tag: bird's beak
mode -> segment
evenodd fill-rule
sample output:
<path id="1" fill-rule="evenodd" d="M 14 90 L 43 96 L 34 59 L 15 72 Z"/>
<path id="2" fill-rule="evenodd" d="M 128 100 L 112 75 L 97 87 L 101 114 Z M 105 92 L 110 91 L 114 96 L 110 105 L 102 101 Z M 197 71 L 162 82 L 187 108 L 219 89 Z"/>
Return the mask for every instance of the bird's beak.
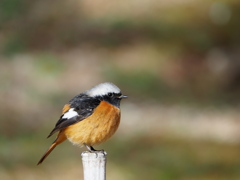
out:
<path id="1" fill-rule="evenodd" d="M 124 95 L 119 96 L 120 99 L 124 98 L 128 98 L 128 96 Z"/>

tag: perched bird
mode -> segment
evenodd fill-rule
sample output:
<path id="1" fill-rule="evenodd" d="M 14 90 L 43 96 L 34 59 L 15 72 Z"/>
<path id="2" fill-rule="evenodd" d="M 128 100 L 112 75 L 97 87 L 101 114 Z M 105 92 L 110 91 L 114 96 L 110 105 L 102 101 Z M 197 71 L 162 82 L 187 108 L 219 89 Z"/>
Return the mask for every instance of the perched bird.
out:
<path id="1" fill-rule="evenodd" d="M 93 145 L 99 144 L 105 141 L 111 137 L 116 131 L 119 125 L 120 121 L 120 102 L 122 98 L 127 98 L 127 96 L 121 94 L 121 90 L 115 85 L 111 83 L 107 82 L 106 83 L 102 83 L 76 96 L 72 99 L 63 107 L 62 114 L 60 118 L 57 122 L 54 129 L 51 132 L 48 137 L 52 136 L 54 133 L 58 132 L 57 138 L 55 140 L 39 161 L 38 165 L 42 163 L 45 159 L 57 145 L 61 143 L 67 139 L 75 145 L 85 145 L 87 149 L 91 152 L 98 151 L 93 148 Z"/>

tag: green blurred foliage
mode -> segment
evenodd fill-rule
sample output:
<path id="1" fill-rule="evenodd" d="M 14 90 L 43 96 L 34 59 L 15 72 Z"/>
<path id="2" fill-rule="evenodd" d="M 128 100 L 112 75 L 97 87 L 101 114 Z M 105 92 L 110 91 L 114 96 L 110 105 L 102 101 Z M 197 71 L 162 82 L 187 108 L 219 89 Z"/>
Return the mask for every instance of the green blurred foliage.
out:
<path id="1" fill-rule="evenodd" d="M 2 26 L 4 22 L 7 22 L 18 17 L 19 15 L 25 11 L 26 7 L 24 7 L 26 1 L 24 2 L 25 1 L 13 0 L 2 0 L 0 3 L 0 13 L 1 11 L 0 21 Z"/>
<path id="2" fill-rule="evenodd" d="M 237 153 L 239 146 L 225 146 L 220 144 L 208 142 L 201 142 L 183 141 L 180 139 L 173 139 L 157 137 L 146 137 L 142 136 L 141 138 L 132 139 L 124 142 L 124 147 L 116 142 L 116 149 L 115 154 L 112 155 L 112 160 L 120 164 L 121 168 L 122 168 L 129 173 L 135 175 L 135 179 L 164 179 L 168 180 L 181 179 L 224 179 L 228 178 L 235 179 L 239 177 L 239 171 L 240 161 L 234 157 L 239 154 Z M 129 159 L 128 163 L 126 164 L 126 159 Z M 138 173 L 143 171 L 146 173 Z"/>
<path id="3" fill-rule="evenodd" d="M 16 42 L 20 43 L 19 38 L 26 43 L 26 48 L 38 48 L 42 49 L 63 47 L 66 48 L 89 42 L 94 44 L 105 45 L 113 47 L 136 41 L 152 41 L 158 44 L 168 44 L 181 46 L 186 51 L 191 51 L 196 50 L 204 53 L 211 48 L 216 46 L 226 48 L 239 46 L 239 38 L 238 34 L 240 27 L 238 22 L 239 16 L 239 3 L 232 1 L 221 2 L 225 8 L 230 11 L 230 20 L 223 24 L 219 24 L 213 23 L 208 15 L 215 2 L 202 2 L 198 7 L 193 3 L 186 4 L 163 9 L 153 16 L 149 13 L 145 16 L 138 19 L 130 18 L 123 14 L 121 16 L 113 15 L 110 19 L 107 15 L 97 19 L 89 18 L 88 13 L 81 9 L 81 4 L 75 8 L 77 1 L 67 3 L 63 1 L 51 2 L 45 0 L 41 1 L 31 1 L 25 0 L 21 1 L 13 0 L 3 0 L 1 7 L 1 13 L 0 17 L 3 19 L 1 23 L 3 30 L 7 30 L 8 38 L 15 34 Z M 221 9 L 213 15 L 217 18 L 221 18 Z M 5 46 L 10 46 L 8 42 Z M 67 8 L 63 8 L 65 5 Z"/>
<path id="4" fill-rule="evenodd" d="M 182 66 L 184 72 L 190 71 L 185 76 L 181 87 L 177 89 L 171 89 L 162 77 L 155 73 L 151 73 L 151 69 L 141 72 L 137 68 L 135 74 L 126 75 L 130 85 L 134 88 L 140 88 L 137 84 L 141 83 L 146 85 L 139 90 L 145 95 L 152 94 L 155 98 L 162 91 L 162 97 L 166 97 L 167 93 L 174 99 L 179 97 L 173 95 L 178 91 L 190 97 L 199 97 L 209 102 L 213 102 L 222 99 L 222 103 L 231 102 L 237 103 L 235 99 L 239 98 L 240 87 L 238 82 L 240 75 L 240 66 L 238 62 L 239 55 L 238 51 L 240 44 L 239 34 L 240 28 L 238 21 L 240 16 L 239 11 L 240 3 L 233 1 L 209 2 L 203 2 L 196 5 L 192 3 L 176 6 L 172 6 L 160 9 L 158 13 L 154 11 L 138 18 L 122 14 L 109 17 L 107 14 L 97 18 L 92 18 L 89 13 L 84 11 L 84 4 L 79 3 L 76 7 L 77 1 L 72 1 L 68 3 L 64 1 L 53 2 L 45 1 L 30 1 L 26 0 L 22 1 L 10 0 L 12 1 L 2 1 L 1 22 L 3 38 L 0 44 L 0 50 L 4 55 L 9 55 L 25 51 L 40 51 L 45 50 L 60 51 L 69 49 L 87 44 L 97 48 L 117 49 L 123 46 L 140 43 L 145 44 L 152 43 L 155 47 L 160 49 L 163 47 L 167 49 L 171 55 L 169 62 L 173 62 Z M 212 57 L 211 53 L 216 50 L 220 52 L 219 56 L 224 55 L 225 70 L 218 75 L 215 71 L 218 63 L 218 57 Z M 125 72 L 120 72 L 114 76 L 120 78 Z M 153 93 L 146 93 L 148 89 L 157 90 Z M 199 94 L 198 89 L 206 94 Z"/>
<path id="5" fill-rule="evenodd" d="M 47 53 L 41 53 L 37 58 L 35 62 L 36 63 L 35 66 L 39 72 L 39 74 L 49 76 L 56 76 L 60 74 L 63 70 L 63 64 L 61 63 L 61 59 L 53 54 Z"/>
<path id="6" fill-rule="evenodd" d="M 107 172 L 111 172 L 116 165 L 118 170 L 127 179 L 135 180 L 139 179 L 142 180 L 147 178 L 156 180 L 160 179 L 169 180 L 195 179 L 200 180 L 206 179 L 217 180 L 224 180 L 228 179 L 237 180 L 240 176 L 239 172 L 240 162 L 238 157 L 239 153 L 239 145 L 226 145 L 221 143 L 188 141 L 180 139 L 175 139 L 164 137 L 141 136 L 126 139 L 118 138 L 112 139 L 99 148 L 103 147 L 108 153 L 108 159 Z M 46 148 L 47 147 L 39 146 L 39 142 L 42 142 L 41 132 L 37 132 L 34 136 L 23 137 L 9 141 L 9 139 L 0 138 L 0 142 L 6 144 L 1 150 L 1 164 L 4 164 L 4 169 L 9 171 L 8 173 L 14 172 L 23 165 L 25 170 L 29 169 L 33 171 L 35 176 L 40 176 L 43 178 L 55 179 L 53 177 L 49 177 L 49 170 L 60 170 L 71 178 L 73 177 L 69 172 L 69 168 L 74 168 L 74 170 L 79 172 L 81 160 L 79 148 L 70 146 L 70 143 L 64 143 L 58 146 L 42 166 L 36 166 L 36 161 Z M 22 172 L 21 176 L 17 177 L 17 179 L 23 179 L 28 176 Z M 40 143 L 45 146 L 53 140 L 48 140 L 48 143 Z M 68 168 L 61 165 L 63 163 L 68 164 Z M 6 171 L 3 175 L 7 174 Z M 15 152 L 17 148 L 17 153 Z"/>

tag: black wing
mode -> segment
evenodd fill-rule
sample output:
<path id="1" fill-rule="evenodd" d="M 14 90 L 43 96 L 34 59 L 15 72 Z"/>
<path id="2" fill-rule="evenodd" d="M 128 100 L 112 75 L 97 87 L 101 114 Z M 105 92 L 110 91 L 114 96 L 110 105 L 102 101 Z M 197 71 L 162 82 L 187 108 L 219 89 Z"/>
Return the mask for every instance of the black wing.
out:
<path id="1" fill-rule="evenodd" d="M 83 120 L 92 114 L 95 108 L 100 104 L 100 100 L 94 99 L 96 98 L 89 97 L 85 95 L 80 94 L 69 101 L 70 108 L 62 115 L 56 124 L 54 129 L 51 132 L 48 137 L 49 137 L 56 132 L 57 132 L 71 125 Z M 73 110 L 76 115 L 69 118 L 63 115 L 70 112 L 69 111 L 70 109 Z"/>

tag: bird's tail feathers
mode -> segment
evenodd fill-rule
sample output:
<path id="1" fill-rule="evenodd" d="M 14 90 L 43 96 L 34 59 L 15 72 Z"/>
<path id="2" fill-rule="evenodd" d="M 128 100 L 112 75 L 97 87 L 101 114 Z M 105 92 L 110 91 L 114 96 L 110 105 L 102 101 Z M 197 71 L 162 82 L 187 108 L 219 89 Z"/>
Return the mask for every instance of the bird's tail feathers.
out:
<path id="1" fill-rule="evenodd" d="M 44 154 L 39 161 L 37 165 L 41 164 L 45 159 L 52 151 L 57 145 L 57 144 L 55 141 Z"/>
<path id="2" fill-rule="evenodd" d="M 57 138 L 56 139 L 44 154 L 39 161 L 37 165 L 41 164 L 45 159 L 52 151 L 56 146 L 66 140 L 66 136 L 60 131 Z"/>

